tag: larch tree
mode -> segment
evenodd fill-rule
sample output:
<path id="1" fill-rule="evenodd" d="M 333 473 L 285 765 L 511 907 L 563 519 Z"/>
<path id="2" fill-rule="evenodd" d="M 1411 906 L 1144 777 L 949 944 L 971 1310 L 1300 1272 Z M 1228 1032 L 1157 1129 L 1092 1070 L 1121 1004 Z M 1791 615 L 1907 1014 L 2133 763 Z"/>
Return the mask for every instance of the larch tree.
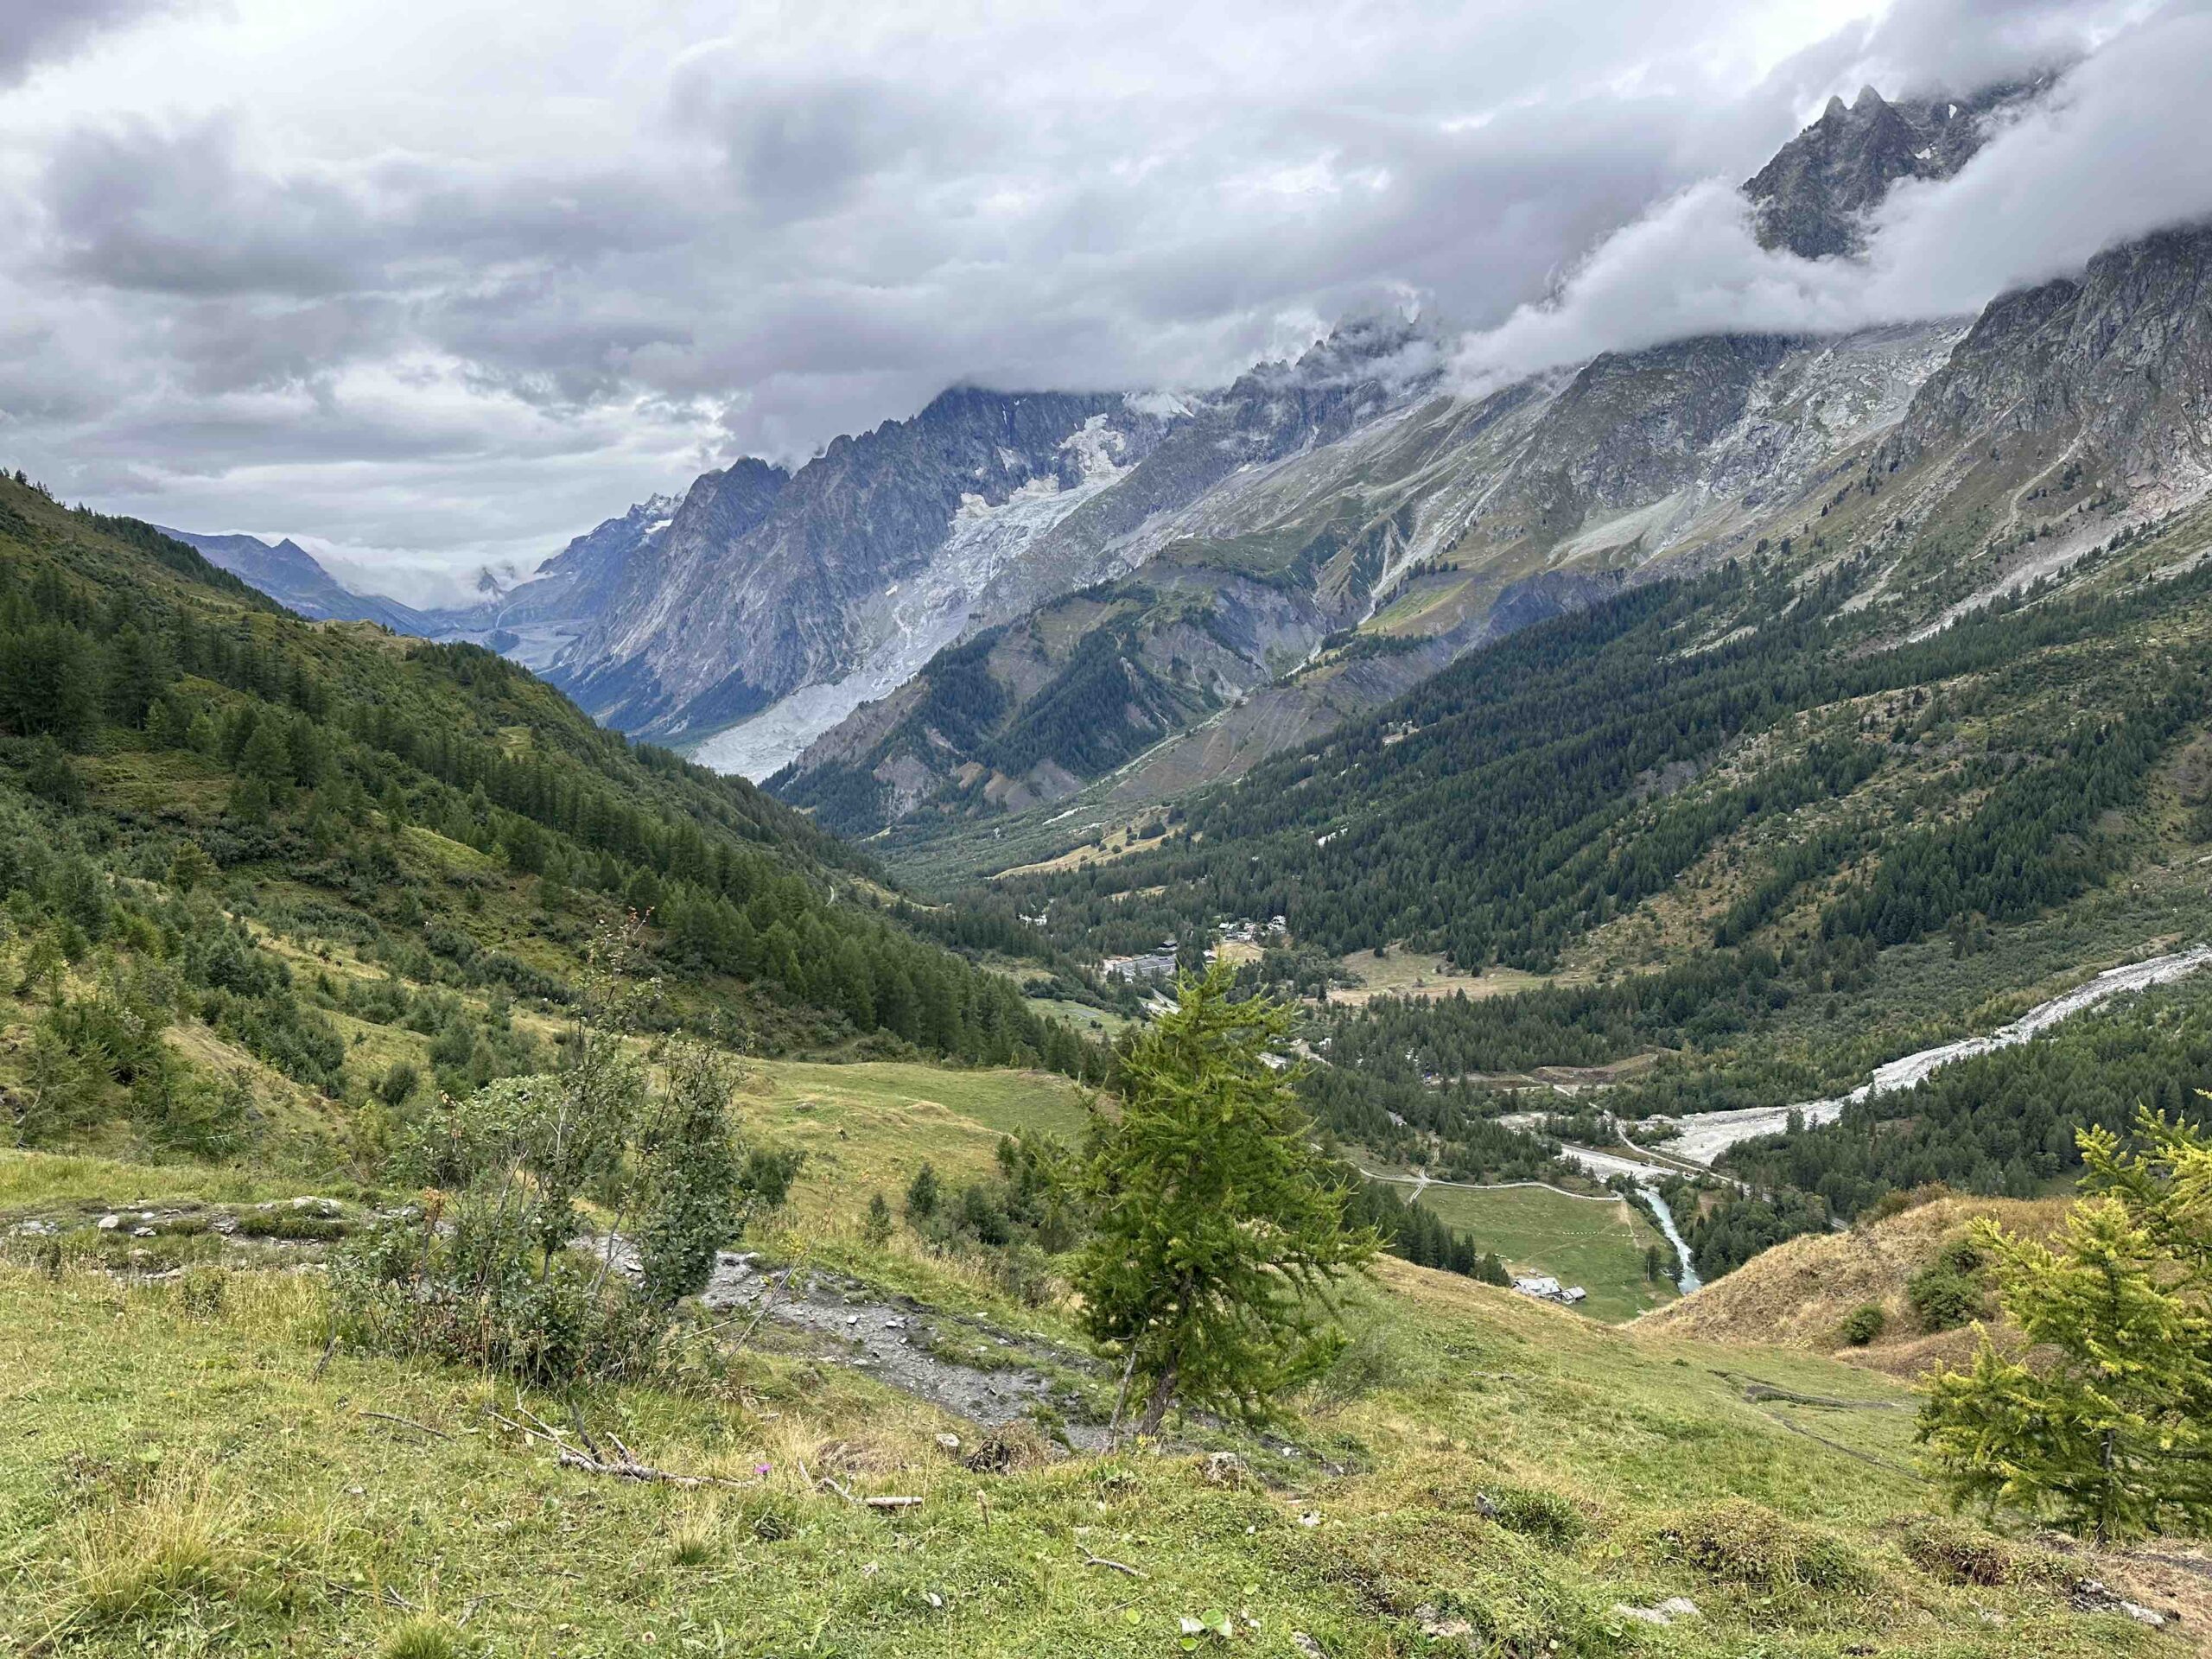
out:
<path id="1" fill-rule="evenodd" d="M 1971 1370 L 1938 1373 L 1918 1433 L 1956 1500 L 2016 1510 L 2103 1541 L 2145 1533 L 2202 1532 L 2212 1524 L 2212 1143 L 2200 1129 L 2145 1112 L 2131 1147 L 2101 1128 L 2082 1132 L 2084 1195 L 2052 1243 L 2013 1236 L 1986 1221 L 1977 1230 L 2004 1312 L 2024 1339 L 2008 1352 L 1986 1333 Z"/>
<path id="2" fill-rule="evenodd" d="M 1076 1270 L 1091 1336 L 1122 1351 L 1127 1380 L 1142 1390 L 1139 1433 L 1154 1434 L 1177 1402 L 1255 1421 L 1266 1418 L 1280 1392 L 1319 1373 L 1342 1346 L 1329 1292 L 1343 1275 L 1366 1264 L 1380 1246 L 1374 1232 L 1346 1224 L 1347 1191 L 1335 1180 L 1294 1094 L 1295 1072 L 1277 1056 L 1289 1033 L 1290 1012 L 1262 999 L 1231 1000 L 1230 971 L 1219 963 L 1203 977 L 1180 980 L 1177 1004 L 1135 1039 L 1122 1062 L 1119 1113 L 1098 1115 L 1086 1175 L 1099 1222 Z"/>

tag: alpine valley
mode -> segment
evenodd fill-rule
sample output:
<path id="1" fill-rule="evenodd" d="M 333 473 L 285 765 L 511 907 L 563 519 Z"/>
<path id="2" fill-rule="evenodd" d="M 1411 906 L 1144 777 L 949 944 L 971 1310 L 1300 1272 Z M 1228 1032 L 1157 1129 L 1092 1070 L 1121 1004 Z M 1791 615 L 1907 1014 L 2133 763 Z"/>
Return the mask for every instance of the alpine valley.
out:
<path id="1" fill-rule="evenodd" d="M 297 539 L 175 530 L 64 502 L 12 466 L 0 486 L 0 1647 L 26 1654 L 1222 1654 L 1539 1656 L 2179 1654 L 2212 1623 L 2212 1253 L 2204 1216 L 2212 1028 L 2212 224 L 2180 220 L 1949 316 L 1876 308 L 1831 333 L 1700 332 L 1512 373 L 1478 365 L 1466 330 L 1422 304 L 1363 311 L 1217 385 L 1082 391 L 962 385 L 789 466 L 745 454 L 437 607 L 354 591 Z M 2069 91 L 2061 73 L 1834 101 L 1728 198 L 1745 244 L 1809 281 L 1873 270 L 1890 228 Z M 841 163 L 849 145 L 778 115 L 769 150 Z"/>

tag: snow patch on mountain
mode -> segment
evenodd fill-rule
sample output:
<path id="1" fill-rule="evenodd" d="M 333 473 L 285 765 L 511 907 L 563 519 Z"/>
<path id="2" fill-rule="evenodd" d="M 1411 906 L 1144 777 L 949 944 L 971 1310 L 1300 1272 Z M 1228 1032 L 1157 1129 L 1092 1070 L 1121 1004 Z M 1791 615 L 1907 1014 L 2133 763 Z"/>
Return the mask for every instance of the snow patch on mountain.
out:
<path id="1" fill-rule="evenodd" d="M 1079 482 L 1065 486 L 1049 471 L 1028 479 L 995 505 L 975 493 L 963 493 L 951 518 L 949 535 L 924 566 L 861 603 L 854 612 L 855 632 L 864 643 L 859 665 L 836 680 L 803 686 L 767 709 L 699 742 L 691 753 L 702 766 L 758 780 L 772 774 L 862 704 L 887 696 L 910 679 L 936 652 L 976 630 L 1007 619 L 988 602 L 991 586 L 1016 565 L 1038 540 L 1086 501 L 1123 478 L 1130 469 L 1117 458 L 1128 446 L 1104 415 L 1093 415 L 1059 444 L 1078 465 Z"/>

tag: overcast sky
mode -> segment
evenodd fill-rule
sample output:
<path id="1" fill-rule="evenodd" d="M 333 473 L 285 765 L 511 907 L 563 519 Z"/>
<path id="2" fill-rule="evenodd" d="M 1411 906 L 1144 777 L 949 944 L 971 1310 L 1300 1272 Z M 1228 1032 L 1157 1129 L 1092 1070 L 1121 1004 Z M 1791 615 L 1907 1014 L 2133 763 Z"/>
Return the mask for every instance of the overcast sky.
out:
<path id="1" fill-rule="evenodd" d="M 2212 205 L 2205 150 L 2212 46 L 2205 3 L 2005 3 L 1999 0 L 1469 0 L 1459 4 L 1230 3 L 881 5 L 351 0 L 0 0 L 0 453 L 67 497 L 187 528 L 296 534 L 353 582 L 417 597 L 488 561 L 530 565 L 598 519 L 747 452 L 796 462 L 836 435 L 906 415 L 957 379 L 1012 387 L 1201 387 L 1306 341 L 1344 313 L 1414 295 L 1468 331 L 1459 353 L 1469 383 L 1697 327 L 1826 327 L 1972 308 L 2004 283 L 2063 270 L 2113 238 Z M 2057 110 L 2005 138 L 1942 192 L 1904 192 L 1864 266 L 1816 270 L 1758 252 L 1728 191 L 1838 91 L 1969 86 L 2087 53 Z"/>

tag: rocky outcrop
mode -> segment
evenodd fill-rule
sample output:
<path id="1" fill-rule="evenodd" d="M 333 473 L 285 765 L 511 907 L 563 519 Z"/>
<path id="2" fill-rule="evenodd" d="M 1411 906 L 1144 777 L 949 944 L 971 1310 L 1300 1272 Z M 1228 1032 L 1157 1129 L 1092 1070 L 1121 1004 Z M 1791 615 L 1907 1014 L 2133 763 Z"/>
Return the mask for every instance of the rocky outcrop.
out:
<path id="1" fill-rule="evenodd" d="M 793 474 L 750 460 L 696 484 L 650 558 L 635 564 L 598 623 L 557 664 L 555 677 L 589 710 L 622 727 L 672 739 L 705 734 L 807 684 L 831 682 L 851 673 L 884 634 L 924 621 L 876 606 L 950 543 L 968 550 L 988 539 L 962 531 L 1065 496 L 1134 462 L 1150 446 L 1162 423 L 1116 394 L 1007 393 L 963 387 L 943 394 L 914 418 L 838 440 Z M 1033 537 L 1016 537 L 1000 556 L 1016 556 Z"/>
<path id="2" fill-rule="evenodd" d="M 1944 95 L 1890 103 L 1869 86 L 1849 105 L 1833 98 L 1818 120 L 1779 150 L 1742 188 L 1754 206 L 1754 226 L 1761 245 L 1813 258 L 1854 253 L 1863 249 L 1867 217 L 1901 181 L 1947 179 L 1966 164 L 2005 114 L 2048 89 L 2050 79 L 1994 86 L 1964 98 Z"/>
<path id="3" fill-rule="evenodd" d="M 2212 226 L 2162 232 L 2098 255 L 2078 278 L 2063 278 L 1994 301 L 1914 401 L 1891 452 L 1891 460 L 1909 461 L 1971 442 L 1980 447 L 2021 435 L 2063 451 L 2114 488 L 2190 492 L 2212 483 Z"/>

